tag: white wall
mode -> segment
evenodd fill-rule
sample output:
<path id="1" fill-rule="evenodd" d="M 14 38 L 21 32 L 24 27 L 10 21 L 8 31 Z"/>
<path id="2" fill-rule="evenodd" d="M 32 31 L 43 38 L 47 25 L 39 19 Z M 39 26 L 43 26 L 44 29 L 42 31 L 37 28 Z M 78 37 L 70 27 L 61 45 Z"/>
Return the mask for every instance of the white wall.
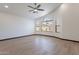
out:
<path id="1" fill-rule="evenodd" d="M 56 16 L 57 24 L 60 25 L 60 29 L 59 27 L 60 33 L 51 32 L 47 33 L 41 33 L 40 31 L 40 34 L 43 34 L 55 36 L 66 39 L 79 41 L 79 4 L 62 4 L 54 13 L 50 14 L 48 14 L 49 16 L 45 15 L 47 16 L 43 16 L 45 17 L 49 17 L 51 14 L 53 16 L 51 17 Z M 41 18 L 40 17 L 40 19 L 41 19 Z"/>
<path id="2" fill-rule="evenodd" d="M 63 21 L 62 25 L 62 29 L 63 33 L 62 32 L 62 37 L 67 39 L 79 41 L 79 4 L 75 3 L 77 4 L 72 3 L 74 4 L 62 4 L 62 5 L 59 9 L 59 11 L 62 15 L 62 23 Z"/>
<path id="3" fill-rule="evenodd" d="M 9 14 L 4 13 L 0 13 L 0 41 L 2 39 L 16 37 L 25 35 L 29 35 L 33 33 L 34 29 L 34 20 L 30 19 L 25 18 L 27 19 L 21 17 Z"/>

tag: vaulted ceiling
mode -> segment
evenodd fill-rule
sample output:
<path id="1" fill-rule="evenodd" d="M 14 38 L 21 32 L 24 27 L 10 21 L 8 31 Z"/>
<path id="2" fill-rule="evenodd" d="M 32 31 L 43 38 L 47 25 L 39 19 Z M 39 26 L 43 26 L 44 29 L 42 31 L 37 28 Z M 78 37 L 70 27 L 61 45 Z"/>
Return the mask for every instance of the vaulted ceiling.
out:
<path id="1" fill-rule="evenodd" d="M 26 6 L 30 5 L 34 6 L 34 4 L 32 3 L 0 3 L 0 12 L 8 13 L 11 14 L 16 15 L 21 17 L 21 16 L 26 18 L 30 18 L 33 19 L 38 18 L 45 15 L 49 13 L 59 6 L 61 4 L 59 3 L 38 3 L 41 4 L 41 8 L 40 6 L 41 9 L 45 9 L 45 11 L 40 11 L 37 13 L 33 13 L 28 11 L 32 9 Z M 8 5 L 8 8 L 4 8 L 5 5 Z"/>

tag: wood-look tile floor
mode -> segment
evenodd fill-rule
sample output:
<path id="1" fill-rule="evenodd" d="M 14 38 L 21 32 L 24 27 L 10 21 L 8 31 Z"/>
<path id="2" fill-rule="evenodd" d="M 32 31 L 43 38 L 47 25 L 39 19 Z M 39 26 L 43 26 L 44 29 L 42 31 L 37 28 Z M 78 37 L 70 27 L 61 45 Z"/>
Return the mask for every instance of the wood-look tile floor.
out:
<path id="1" fill-rule="evenodd" d="M 36 35 L 37 36 L 32 36 L 26 37 L 15 39 L 3 41 L 0 41 L 0 54 L 3 55 L 78 55 L 79 53 L 79 43 L 68 41 L 55 38 L 51 37 L 42 36 Z"/>

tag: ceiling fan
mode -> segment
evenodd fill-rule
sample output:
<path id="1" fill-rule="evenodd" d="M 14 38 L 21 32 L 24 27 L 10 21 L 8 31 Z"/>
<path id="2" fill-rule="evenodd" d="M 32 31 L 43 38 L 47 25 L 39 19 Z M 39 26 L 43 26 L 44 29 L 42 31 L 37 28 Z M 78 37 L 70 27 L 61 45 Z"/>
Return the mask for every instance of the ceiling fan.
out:
<path id="1" fill-rule="evenodd" d="M 35 6 L 31 6 L 29 5 L 27 6 L 33 10 L 29 10 L 29 12 L 38 13 L 38 11 L 44 11 L 44 9 L 40 9 L 41 5 L 41 4 L 34 3 Z"/>

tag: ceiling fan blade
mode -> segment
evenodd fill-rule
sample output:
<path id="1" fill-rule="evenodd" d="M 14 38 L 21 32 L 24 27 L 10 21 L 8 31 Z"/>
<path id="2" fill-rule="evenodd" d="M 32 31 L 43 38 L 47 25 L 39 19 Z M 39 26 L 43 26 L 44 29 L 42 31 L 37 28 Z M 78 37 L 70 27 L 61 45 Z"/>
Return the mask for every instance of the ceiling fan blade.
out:
<path id="1" fill-rule="evenodd" d="M 34 10 L 33 13 L 36 13 Z"/>
<path id="2" fill-rule="evenodd" d="M 35 8 L 39 8 L 41 5 L 40 4 Z"/>
<path id="3" fill-rule="evenodd" d="M 44 11 L 44 9 L 36 9 L 40 11 Z"/>
<path id="4" fill-rule="evenodd" d="M 35 8 L 31 6 L 27 6 L 29 7 L 33 9 Z"/>
<path id="5" fill-rule="evenodd" d="M 33 13 L 36 13 L 34 10 Z"/>
<path id="6" fill-rule="evenodd" d="M 37 5 L 37 3 L 34 3 L 34 5 Z"/>

